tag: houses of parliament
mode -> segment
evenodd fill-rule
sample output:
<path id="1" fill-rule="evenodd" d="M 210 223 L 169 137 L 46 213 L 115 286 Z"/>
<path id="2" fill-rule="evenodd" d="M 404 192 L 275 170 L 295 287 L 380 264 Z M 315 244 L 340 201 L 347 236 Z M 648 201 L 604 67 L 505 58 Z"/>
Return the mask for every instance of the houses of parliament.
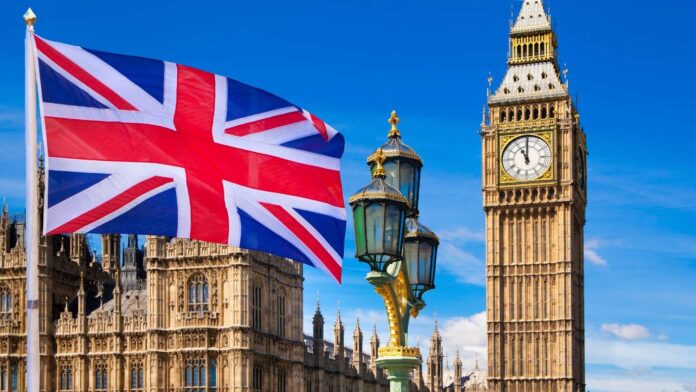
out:
<path id="1" fill-rule="evenodd" d="M 318 306 L 313 310 L 312 335 L 303 330 L 303 265 L 278 257 L 217 244 L 150 236 L 140 245 L 138 236 L 101 235 L 101 255 L 91 248 L 84 234 L 40 237 L 39 286 L 41 391 L 324 392 L 388 392 L 387 376 L 376 364 L 380 341 L 374 329 L 367 342 L 357 320 L 353 329 L 352 347 L 345 347 L 345 325 L 338 313 L 331 338 L 324 336 L 324 318 Z M 510 30 L 507 73 L 498 88 L 490 92 L 481 127 L 482 147 L 482 182 L 486 245 L 486 295 L 488 350 L 485 368 L 465 373 L 458 355 L 451 374 L 443 363 L 443 340 L 435 325 L 428 355 L 412 374 L 412 392 L 507 392 L 584 392 L 584 305 L 583 238 L 586 198 L 586 142 L 579 115 L 570 96 L 567 77 L 558 65 L 557 40 L 542 0 L 523 0 L 521 9 Z M 0 217 L 0 391 L 26 391 L 25 224 L 3 205 Z M 45 174 L 40 164 L 40 184 Z"/>
<path id="2" fill-rule="evenodd" d="M 210 391 L 289 392 L 386 392 L 389 388 L 386 375 L 375 365 L 380 341 L 374 329 L 366 348 L 362 329 L 357 321 L 353 330 L 353 348 L 345 347 L 345 328 L 339 312 L 333 327 L 333 341 L 324 337 L 324 318 L 318 306 L 314 311 L 312 336 L 303 332 L 303 266 L 290 260 L 221 245 L 160 237 L 146 237 L 145 247 L 139 246 L 137 236 L 129 235 L 122 250 L 120 235 L 101 235 L 101 257 L 91 250 L 85 235 L 75 235 L 40 237 L 40 313 L 41 391 L 175 391 L 198 392 Z M 0 221 L 0 391 L 26 391 L 26 335 L 24 222 L 12 217 L 4 204 Z M 415 370 L 412 388 L 414 392 L 444 391 L 447 387 L 443 372 L 442 340 L 436 328 L 425 371 Z M 454 371 L 460 376 L 455 384 L 464 388 L 470 377 L 463 375 L 460 360 Z"/>

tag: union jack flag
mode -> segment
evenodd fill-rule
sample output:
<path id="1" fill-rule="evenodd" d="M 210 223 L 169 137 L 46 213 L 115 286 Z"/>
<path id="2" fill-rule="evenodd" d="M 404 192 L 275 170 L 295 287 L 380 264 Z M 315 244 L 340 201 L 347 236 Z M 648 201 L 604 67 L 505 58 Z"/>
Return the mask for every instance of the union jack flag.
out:
<path id="1" fill-rule="evenodd" d="M 340 283 L 341 276 L 346 216 L 339 170 L 344 147 L 342 135 L 315 116 L 278 96 L 229 78 L 170 62 L 98 51 L 51 41 L 33 35 L 47 162 L 47 181 L 44 216 L 44 233 L 125 233 L 173 236 L 225 244 L 271 253 L 323 269 Z"/>

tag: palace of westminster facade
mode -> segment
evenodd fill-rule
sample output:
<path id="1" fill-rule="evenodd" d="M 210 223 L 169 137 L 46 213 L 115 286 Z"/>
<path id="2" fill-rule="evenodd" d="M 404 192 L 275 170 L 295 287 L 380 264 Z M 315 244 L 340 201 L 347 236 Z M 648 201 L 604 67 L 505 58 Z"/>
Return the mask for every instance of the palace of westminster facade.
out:
<path id="1" fill-rule="evenodd" d="M 86 235 L 75 234 L 67 236 L 40 237 L 40 311 L 41 391 L 150 391 L 329 392 L 385 392 L 389 390 L 387 377 L 375 363 L 380 342 L 375 330 L 369 341 L 369 351 L 363 349 L 363 333 L 358 322 L 353 330 L 353 349 L 344 346 L 344 326 L 339 313 L 334 324 L 333 342 L 324 338 L 324 318 L 318 306 L 314 314 L 312 336 L 303 333 L 303 265 L 290 260 L 221 245 L 160 237 L 146 237 L 145 247 L 138 246 L 138 236 L 129 235 L 124 250 L 120 235 L 101 235 L 101 257 L 91 251 Z M 24 222 L 12 218 L 4 204 L 0 221 L 0 391 L 26 391 L 26 323 Z M 415 370 L 412 388 L 414 392 L 446 391 L 441 338 L 436 328 L 430 354 L 425 363 L 426 371 Z M 464 390 L 470 377 L 463 376 L 460 362 L 454 367 L 459 381 L 450 383 Z M 483 387 L 477 384 L 466 391 L 480 391 Z"/>
<path id="2" fill-rule="evenodd" d="M 380 341 L 373 331 L 368 350 L 363 350 L 363 334 L 357 322 L 353 334 L 353 348 L 345 348 L 343 321 L 337 316 L 332 343 L 324 337 L 324 319 L 317 305 L 311 337 L 303 332 L 303 266 L 289 260 L 221 245 L 160 237 L 146 237 L 144 248 L 139 246 L 137 236 L 128 236 L 124 250 L 120 235 L 101 235 L 101 257 L 90 250 L 86 235 L 40 237 L 40 317 L 41 391 L 83 391 L 386 392 L 389 388 L 386 374 L 375 365 Z M 559 392 L 584 392 L 584 290 L 583 249 L 586 197 L 586 139 L 557 58 L 557 39 L 542 0 L 523 0 L 521 12 L 511 26 L 507 73 L 498 89 L 490 93 L 481 126 L 483 203 L 486 219 L 486 294 L 488 349 L 486 369 L 464 375 L 458 355 L 450 378 L 443 362 L 442 340 L 436 326 L 424 365 L 413 372 L 412 392 L 471 391 Z M 24 225 L 21 219 L 12 219 L 5 204 L 0 219 L 0 391 L 25 391 L 26 323 Z"/>

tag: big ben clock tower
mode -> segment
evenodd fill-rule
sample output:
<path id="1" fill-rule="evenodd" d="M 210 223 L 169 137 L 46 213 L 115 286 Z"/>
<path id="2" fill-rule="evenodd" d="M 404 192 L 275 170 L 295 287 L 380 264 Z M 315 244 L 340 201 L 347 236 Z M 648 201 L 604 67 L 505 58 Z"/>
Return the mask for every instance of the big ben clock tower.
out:
<path id="1" fill-rule="evenodd" d="M 584 351 L 584 287 L 583 246 L 586 198 L 586 152 L 585 135 L 579 122 L 579 116 L 570 97 L 567 80 L 562 81 L 557 60 L 557 41 L 542 0 L 523 0 L 521 11 L 511 29 L 507 72 L 500 86 L 488 99 L 489 112 L 482 125 L 483 201 L 486 218 L 486 250 L 488 349 L 488 383 L 490 391 L 548 391 L 579 392 L 585 388 Z"/>

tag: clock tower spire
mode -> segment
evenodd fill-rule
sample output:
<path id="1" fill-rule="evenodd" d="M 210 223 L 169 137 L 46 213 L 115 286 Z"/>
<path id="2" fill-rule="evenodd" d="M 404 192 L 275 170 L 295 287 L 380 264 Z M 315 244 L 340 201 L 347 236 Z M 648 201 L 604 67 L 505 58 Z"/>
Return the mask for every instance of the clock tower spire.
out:
<path id="1" fill-rule="evenodd" d="M 558 66 L 556 37 L 542 0 L 523 0 L 522 7 L 510 29 L 507 73 L 497 88 L 488 98 L 489 118 L 482 126 L 483 201 L 486 218 L 486 258 L 488 341 L 488 383 L 490 391 L 553 391 L 574 392 L 585 391 L 584 352 L 584 283 L 583 249 L 586 199 L 586 141 L 577 113 Z"/>

